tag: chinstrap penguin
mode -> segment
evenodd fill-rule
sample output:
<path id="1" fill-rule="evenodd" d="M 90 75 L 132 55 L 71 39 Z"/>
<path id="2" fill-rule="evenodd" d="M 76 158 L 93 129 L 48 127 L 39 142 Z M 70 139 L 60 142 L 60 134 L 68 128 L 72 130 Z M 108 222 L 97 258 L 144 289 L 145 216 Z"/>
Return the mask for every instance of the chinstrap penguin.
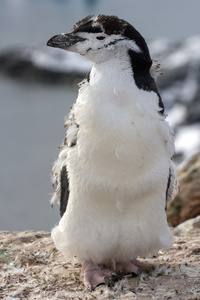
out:
<path id="1" fill-rule="evenodd" d="M 156 86 L 152 71 L 152 62 L 146 42 L 137 30 L 127 22 L 115 16 L 98 15 L 86 17 L 75 25 L 71 33 L 53 36 L 47 43 L 48 46 L 55 47 L 77 53 L 95 63 L 86 79 L 81 82 L 77 99 L 70 112 L 66 125 L 68 129 L 58 158 L 53 166 L 52 181 L 56 191 L 52 199 L 52 205 L 57 199 L 60 204 L 61 221 L 52 231 L 52 237 L 56 247 L 64 254 L 66 260 L 71 260 L 75 256 L 83 265 L 83 281 L 85 285 L 93 288 L 99 284 L 104 283 L 112 285 L 112 271 L 131 272 L 137 274 L 148 265 L 136 259 L 139 255 L 144 257 L 155 254 L 161 249 L 171 247 L 173 240 L 172 232 L 167 223 L 166 214 L 166 205 L 176 188 L 176 180 L 172 157 L 174 153 L 174 139 L 172 130 L 165 120 L 164 106 Z M 102 268 L 105 264 L 112 265 L 112 270 Z"/>

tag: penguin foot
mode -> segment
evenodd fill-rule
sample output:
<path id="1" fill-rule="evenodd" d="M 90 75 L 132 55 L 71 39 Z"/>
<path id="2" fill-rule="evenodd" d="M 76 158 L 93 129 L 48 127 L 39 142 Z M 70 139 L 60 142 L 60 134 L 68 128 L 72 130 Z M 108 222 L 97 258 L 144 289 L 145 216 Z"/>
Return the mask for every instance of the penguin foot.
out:
<path id="1" fill-rule="evenodd" d="M 142 262 L 136 259 L 135 259 L 131 261 L 134 265 L 143 270 L 150 271 L 154 269 L 152 268 L 154 268 L 152 264 Z"/>
<path id="2" fill-rule="evenodd" d="M 124 275 L 132 273 L 134 275 L 139 275 L 141 274 L 141 270 L 144 270 L 149 271 L 153 269 L 153 266 L 150 264 L 142 262 L 136 259 L 133 260 L 129 262 L 123 263 L 117 263 L 116 266 L 116 272 L 122 275 L 122 274 Z"/>
<path id="3" fill-rule="evenodd" d="M 132 274 L 136 275 L 140 275 L 141 271 L 139 267 L 140 266 L 138 266 L 131 261 L 130 262 L 122 263 L 117 263 L 116 266 L 116 273 L 120 273 L 122 277 L 122 275 L 124 275 L 132 273 Z"/>
<path id="4" fill-rule="evenodd" d="M 110 287 L 112 287 L 114 286 L 114 282 L 112 280 L 112 272 L 106 269 L 103 269 L 98 265 L 90 261 L 85 261 L 83 265 L 83 282 L 86 287 L 91 291 L 92 291 L 98 286 L 104 284 Z"/>

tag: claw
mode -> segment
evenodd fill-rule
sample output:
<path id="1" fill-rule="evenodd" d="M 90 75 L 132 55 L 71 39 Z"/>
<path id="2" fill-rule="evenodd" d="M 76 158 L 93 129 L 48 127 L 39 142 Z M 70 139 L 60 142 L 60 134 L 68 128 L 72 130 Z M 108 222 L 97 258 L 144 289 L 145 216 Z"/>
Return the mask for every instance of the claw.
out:
<path id="1" fill-rule="evenodd" d="M 138 276 L 142 274 L 142 270 L 140 269 L 138 269 L 137 274 Z"/>
<path id="2" fill-rule="evenodd" d="M 113 282 L 116 282 L 122 280 L 123 276 L 123 273 L 120 271 L 115 274 L 112 274 L 112 278 Z"/>
<path id="3" fill-rule="evenodd" d="M 137 272 L 135 273 L 136 272 L 132 272 L 132 277 L 140 276 L 142 273 L 141 269 L 138 268 Z"/>
<path id="4" fill-rule="evenodd" d="M 104 277 L 105 283 L 108 287 L 114 287 L 114 283 L 112 279 L 111 279 L 106 276 Z"/>
<path id="5" fill-rule="evenodd" d="M 88 292 L 93 292 L 94 291 L 94 287 L 92 285 L 88 285 L 87 288 Z"/>

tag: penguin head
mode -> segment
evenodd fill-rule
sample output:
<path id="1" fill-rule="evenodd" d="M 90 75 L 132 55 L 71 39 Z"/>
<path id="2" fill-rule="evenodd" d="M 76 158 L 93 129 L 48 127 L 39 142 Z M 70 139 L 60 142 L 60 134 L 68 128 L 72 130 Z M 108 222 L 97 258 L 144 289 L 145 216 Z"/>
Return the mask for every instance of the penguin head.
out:
<path id="1" fill-rule="evenodd" d="M 48 40 L 47 45 L 48 46 L 54 47 L 77 53 L 94 62 L 97 63 L 108 60 L 114 57 L 120 57 L 128 53 L 129 50 L 149 62 L 150 66 L 152 62 L 149 53 L 148 48 L 144 39 L 138 31 L 134 27 L 124 20 L 114 16 L 99 15 L 97 16 L 88 16 L 76 24 L 70 33 L 64 33 L 54 36 Z"/>

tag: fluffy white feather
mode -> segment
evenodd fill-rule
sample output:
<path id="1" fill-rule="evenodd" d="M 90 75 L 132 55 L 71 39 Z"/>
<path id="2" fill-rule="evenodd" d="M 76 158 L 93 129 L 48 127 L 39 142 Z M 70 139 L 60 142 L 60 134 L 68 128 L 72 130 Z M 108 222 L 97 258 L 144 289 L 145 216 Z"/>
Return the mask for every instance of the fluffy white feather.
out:
<path id="1" fill-rule="evenodd" d="M 170 168 L 173 168 L 171 158 L 174 152 L 173 134 L 168 124 L 159 113 L 158 97 L 155 92 L 139 90 L 135 85 L 130 71 L 128 57 L 124 57 L 119 62 L 116 58 L 93 66 L 90 76 L 90 83 L 86 82 L 80 87 L 78 99 L 72 109 L 79 127 L 76 146 L 71 148 L 64 146 L 54 168 L 55 172 L 59 172 L 63 165 L 67 166 L 68 175 L 70 179 L 70 195 L 67 209 L 58 226 L 53 229 L 52 236 L 56 246 L 65 256 L 68 260 L 75 256 L 80 260 L 85 260 L 89 259 L 97 263 L 101 263 L 113 260 L 123 262 L 129 261 L 141 254 L 145 256 L 155 254 L 159 249 L 170 247 L 173 240 L 171 231 L 167 224 L 165 211 L 167 182 Z M 70 128 L 67 135 L 70 139 Z"/>

